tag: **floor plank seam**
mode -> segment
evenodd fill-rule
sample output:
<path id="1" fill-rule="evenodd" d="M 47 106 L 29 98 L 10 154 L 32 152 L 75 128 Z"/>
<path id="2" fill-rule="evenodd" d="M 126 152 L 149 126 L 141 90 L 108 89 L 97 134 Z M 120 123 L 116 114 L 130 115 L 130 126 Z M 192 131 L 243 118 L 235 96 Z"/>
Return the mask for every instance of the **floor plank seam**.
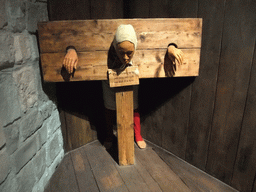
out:
<path id="1" fill-rule="evenodd" d="M 150 173 L 147 168 L 143 166 L 147 172 L 155 182 L 161 190 L 163 192 L 163 190 L 159 184 L 155 179 Z M 138 161 L 139 161 L 142 166 L 144 164 L 138 159 L 135 160 Z"/>
<path id="2" fill-rule="evenodd" d="M 143 177 L 142 175 L 138 170 L 136 166 L 135 167 L 135 168 L 137 172 L 140 176 L 146 185 L 147 185 L 146 181 Z M 136 161 L 137 161 L 137 160 L 136 159 Z"/>
<path id="3" fill-rule="evenodd" d="M 74 172 L 76 181 L 78 188 L 79 192 L 81 192 L 81 190 L 78 182 L 77 175 L 76 171 L 75 170 L 73 158 L 72 154 L 70 152 L 70 157 L 72 164 L 72 165 Z"/>
<path id="4" fill-rule="evenodd" d="M 114 164 L 120 177 L 122 180 L 127 190 L 130 192 L 130 191 L 125 181 L 120 173 L 118 166 L 121 166 L 117 164 L 115 160 L 111 157 L 111 160 L 114 161 Z"/>
<path id="5" fill-rule="evenodd" d="M 85 154 L 87 159 L 90 166 L 90 171 L 91 169 L 92 174 L 97 186 L 99 192 L 101 191 L 100 188 L 99 184 L 97 180 L 94 172 L 92 166 L 90 162 L 86 151 L 85 150 Z M 92 143 L 99 141 L 97 140 L 94 141 L 90 143 L 87 144 L 89 145 L 94 144 Z"/>
<path id="6" fill-rule="evenodd" d="M 186 183 L 187 182 L 183 180 L 179 175 L 179 174 L 174 171 L 168 164 L 167 162 L 166 164 L 166 162 L 162 157 L 157 154 L 164 163 L 177 175 L 184 184 L 185 185 L 190 189 L 189 185 Z"/>

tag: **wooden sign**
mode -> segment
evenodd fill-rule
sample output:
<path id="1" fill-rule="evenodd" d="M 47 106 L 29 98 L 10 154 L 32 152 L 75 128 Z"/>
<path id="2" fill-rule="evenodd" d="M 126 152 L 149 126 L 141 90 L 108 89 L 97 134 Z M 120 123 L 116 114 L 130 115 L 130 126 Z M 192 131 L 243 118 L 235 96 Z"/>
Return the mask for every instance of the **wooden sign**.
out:
<path id="1" fill-rule="evenodd" d="M 132 24 L 137 34 L 138 46 L 133 59 L 134 65 L 138 66 L 140 73 L 139 78 L 175 77 L 198 76 L 199 72 L 199 64 L 201 43 L 202 23 L 202 19 L 198 18 L 193 19 L 189 18 L 175 19 L 165 18 L 167 19 L 127 19 L 95 20 L 65 21 L 42 22 L 38 24 L 40 51 L 42 69 L 44 81 L 51 82 L 74 81 L 99 80 L 107 80 L 107 72 L 108 68 L 107 63 L 108 51 L 113 40 L 114 35 L 117 28 L 120 24 Z M 78 67 L 74 74 L 68 75 L 62 67 L 62 63 L 66 52 L 66 48 L 71 45 L 76 47 L 79 59 Z M 184 63 L 180 66 L 175 66 L 166 59 L 166 48 L 169 43 L 175 43 L 184 53 Z"/>
<path id="2" fill-rule="evenodd" d="M 110 87 L 118 87 L 125 86 L 138 85 L 139 83 L 139 70 L 137 66 L 131 66 L 133 67 L 128 67 L 124 70 L 122 71 L 110 69 L 108 69 L 108 75 Z"/>

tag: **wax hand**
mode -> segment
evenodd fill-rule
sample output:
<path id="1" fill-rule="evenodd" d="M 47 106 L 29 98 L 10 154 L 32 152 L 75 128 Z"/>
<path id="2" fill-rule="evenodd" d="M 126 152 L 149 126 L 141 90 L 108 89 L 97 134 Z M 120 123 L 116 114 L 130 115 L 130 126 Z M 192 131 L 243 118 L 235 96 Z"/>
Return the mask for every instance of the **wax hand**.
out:
<path id="1" fill-rule="evenodd" d="M 183 63 L 183 55 L 184 55 L 182 51 L 174 46 L 172 45 L 167 48 L 168 56 L 171 61 L 177 65 L 182 65 Z"/>
<path id="2" fill-rule="evenodd" d="M 73 73 L 73 69 L 76 69 L 77 68 L 78 58 L 76 51 L 77 50 L 71 49 L 70 48 L 67 52 L 63 61 L 63 66 L 65 67 L 69 74 Z"/>

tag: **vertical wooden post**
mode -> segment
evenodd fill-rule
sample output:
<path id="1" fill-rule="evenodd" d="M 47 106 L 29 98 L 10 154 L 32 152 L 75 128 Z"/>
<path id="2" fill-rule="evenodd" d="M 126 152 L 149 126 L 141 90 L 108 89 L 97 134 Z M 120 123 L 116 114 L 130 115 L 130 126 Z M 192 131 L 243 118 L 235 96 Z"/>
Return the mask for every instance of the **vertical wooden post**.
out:
<path id="1" fill-rule="evenodd" d="M 133 116 L 133 90 L 132 86 L 128 86 L 130 87 L 123 87 L 119 90 L 121 91 L 116 92 L 116 98 L 117 120 L 117 125 L 118 143 L 118 147 L 119 165 L 130 165 L 134 164 L 134 130 L 133 125 L 134 127 Z"/>

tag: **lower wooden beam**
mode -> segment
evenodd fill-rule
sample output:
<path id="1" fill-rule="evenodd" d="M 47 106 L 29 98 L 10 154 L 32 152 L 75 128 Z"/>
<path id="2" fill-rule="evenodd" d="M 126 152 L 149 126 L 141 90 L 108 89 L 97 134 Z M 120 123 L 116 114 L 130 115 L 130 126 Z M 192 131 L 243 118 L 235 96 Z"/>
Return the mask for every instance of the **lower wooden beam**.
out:
<path id="1" fill-rule="evenodd" d="M 118 149 L 119 165 L 133 165 L 134 163 L 134 135 L 133 108 L 133 88 L 129 86 L 130 87 L 123 87 L 119 90 L 121 91 L 116 92 L 116 98 L 117 120 L 117 124 L 118 144 Z"/>

